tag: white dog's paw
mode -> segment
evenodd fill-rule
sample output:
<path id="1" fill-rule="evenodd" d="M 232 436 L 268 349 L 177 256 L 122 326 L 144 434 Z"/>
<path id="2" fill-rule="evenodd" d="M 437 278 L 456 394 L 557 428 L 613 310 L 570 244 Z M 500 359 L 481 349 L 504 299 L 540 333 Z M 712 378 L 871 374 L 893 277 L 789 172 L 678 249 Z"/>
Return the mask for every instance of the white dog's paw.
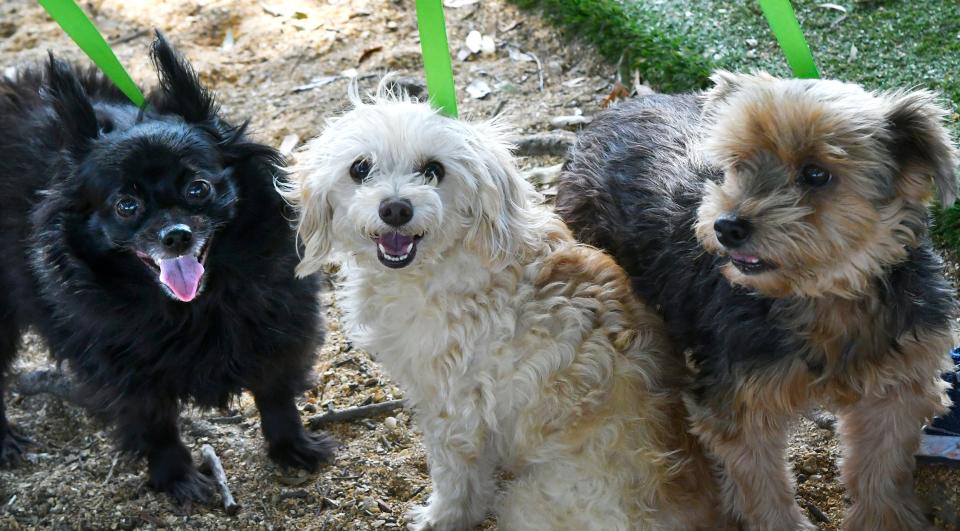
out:
<path id="1" fill-rule="evenodd" d="M 477 525 L 473 522 L 467 522 L 463 511 L 457 509 L 437 510 L 437 503 L 432 503 L 427 506 L 414 506 L 407 512 L 407 530 L 412 531 L 470 531 Z"/>

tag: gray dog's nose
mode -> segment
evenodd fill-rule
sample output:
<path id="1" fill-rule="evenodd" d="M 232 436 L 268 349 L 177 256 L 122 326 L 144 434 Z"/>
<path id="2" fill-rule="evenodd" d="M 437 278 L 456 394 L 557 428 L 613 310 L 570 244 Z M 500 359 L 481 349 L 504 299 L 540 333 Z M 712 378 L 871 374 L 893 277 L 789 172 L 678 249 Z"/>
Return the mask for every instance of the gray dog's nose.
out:
<path id="1" fill-rule="evenodd" d="M 724 247 L 731 248 L 736 248 L 742 245 L 748 241 L 752 230 L 752 228 L 749 222 L 733 215 L 726 215 L 718 218 L 715 222 L 714 227 L 718 240 Z"/>
<path id="2" fill-rule="evenodd" d="M 159 233 L 159 238 L 164 248 L 168 251 L 179 256 L 186 252 L 192 246 L 192 232 L 189 226 L 182 224 L 176 224 L 163 228 Z"/>
<path id="3" fill-rule="evenodd" d="M 382 201 L 379 207 L 379 217 L 386 223 L 392 226 L 397 227 L 404 225 L 412 219 L 413 215 L 413 205 L 408 199 L 392 198 Z"/>

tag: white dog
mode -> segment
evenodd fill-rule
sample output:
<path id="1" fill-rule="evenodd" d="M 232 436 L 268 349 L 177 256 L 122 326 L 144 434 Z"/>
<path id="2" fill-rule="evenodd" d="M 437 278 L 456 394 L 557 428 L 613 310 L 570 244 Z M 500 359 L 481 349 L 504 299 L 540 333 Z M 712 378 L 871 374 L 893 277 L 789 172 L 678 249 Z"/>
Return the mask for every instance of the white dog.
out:
<path id="1" fill-rule="evenodd" d="M 665 345 L 659 319 L 633 299 L 627 275 L 606 254 L 574 242 L 567 229 L 520 176 L 498 125 L 469 123 L 437 115 L 428 105 L 388 94 L 382 87 L 372 103 L 363 103 L 352 89 L 354 108 L 335 121 L 303 151 L 291 187 L 280 191 L 300 211 L 299 228 L 305 251 L 297 273 L 306 276 L 331 259 L 341 263 L 340 300 L 349 337 L 376 357 L 403 389 L 424 434 L 433 486 L 428 504 L 410 511 L 411 529 L 468 530 L 483 520 L 494 504 L 497 469 L 509 471 L 514 477 L 496 506 L 502 530 L 598 530 L 715 528 L 719 520 L 713 478 L 693 439 L 685 432 L 685 411 L 675 387 L 681 385 L 682 363 Z"/>

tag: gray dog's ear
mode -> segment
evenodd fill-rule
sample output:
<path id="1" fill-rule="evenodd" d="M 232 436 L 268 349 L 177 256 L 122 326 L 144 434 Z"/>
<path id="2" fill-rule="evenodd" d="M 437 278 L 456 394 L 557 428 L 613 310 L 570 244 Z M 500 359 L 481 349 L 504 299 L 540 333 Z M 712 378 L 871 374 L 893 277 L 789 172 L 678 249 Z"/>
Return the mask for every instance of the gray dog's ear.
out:
<path id="1" fill-rule="evenodd" d="M 895 92 L 887 95 L 890 105 L 886 113 L 891 135 L 891 151 L 898 165 L 901 184 L 910 194 L 910 188 L 917 189 L 917 197 L 927 197 L 931 178 L 938 189 L 940 202 L 945 208 L 954 204 L 957 195 L 956 150 L 945 126 L 945 118 L 949 111 L 938 102 L 937 94 L 924 90 L 907 92 Z"/>
<path id="2" fill-rule="evenodd" d="M 709 78 L 715 85 L 701 94 L 702 114 L 706 118 L 711 117 L 718 108 L 733 95 L 742 90 L 744 86 L 753 83 L 773 81 L 777 79 L 763 71 L 751 74 L 737 73 L 717 69 Z"/>

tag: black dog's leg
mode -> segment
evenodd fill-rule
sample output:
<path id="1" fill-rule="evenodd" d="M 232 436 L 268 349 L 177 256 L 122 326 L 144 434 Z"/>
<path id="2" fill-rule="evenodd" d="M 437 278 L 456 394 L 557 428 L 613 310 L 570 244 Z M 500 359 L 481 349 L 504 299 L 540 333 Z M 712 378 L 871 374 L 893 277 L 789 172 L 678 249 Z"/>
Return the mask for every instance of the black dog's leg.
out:
<path id="1" fill-rule="evenodd" d="M 312 471 L 316 471 L 320 464 L 332 461 L 337 444 L 330 436 L 324 433 L 313 434 L 305 431 L 295 404 L 293 393 L 281 384 L 270 388 L 253 390 L 256 403 L 261 415 L 261 427 L 267 443 L 269 458 L 282 465 Z"/>
<path id="2" fill-rule="evenodd" d="M 179 503 L 197 502 L 206 503 L 212 499 L 214 490 L 212 482 L 195 468 L 190 453 L 181 441 L 177 425 L 178 409 L 176 402 L 159 403 L 144 397 L 129 397 L 122 408 L 119 418 L 119 432 L 124 449 L 146 457 L 148 462 L 148 485 L 155 490 L 169 494 Z"/>
<path id="3" fill-rule="evenodd" d="M 4 394 L 7 372 L 17 352 L 20 336 L 20 331 L 10 312 L 3 312 L 0 316 L 0 467 L 11 467 L 19 463 L 23 450 L 23 446 L 29 442 L 27 438 L 17 433 L 7 421 L 5 409 Z"/>

